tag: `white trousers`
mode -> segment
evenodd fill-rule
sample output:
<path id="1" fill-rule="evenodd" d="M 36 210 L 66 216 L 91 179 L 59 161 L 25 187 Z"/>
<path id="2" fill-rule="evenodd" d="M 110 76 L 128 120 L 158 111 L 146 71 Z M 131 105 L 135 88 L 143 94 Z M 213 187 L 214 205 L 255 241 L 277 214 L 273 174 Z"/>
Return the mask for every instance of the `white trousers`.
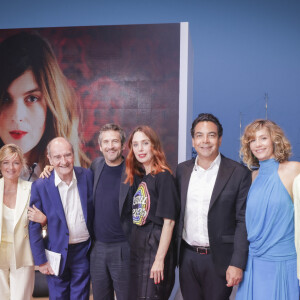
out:
<path id="1" fill-rule="evenodd" d="M 13 255 L 14 251 L 13 243 L 8 243 L 2 242 L 0 245 L 0 295 L 0 300 L 30 300 L 31 298 L 34 286 L 34 266 L 23 267 L 16 269 L 15 259 Z"/>

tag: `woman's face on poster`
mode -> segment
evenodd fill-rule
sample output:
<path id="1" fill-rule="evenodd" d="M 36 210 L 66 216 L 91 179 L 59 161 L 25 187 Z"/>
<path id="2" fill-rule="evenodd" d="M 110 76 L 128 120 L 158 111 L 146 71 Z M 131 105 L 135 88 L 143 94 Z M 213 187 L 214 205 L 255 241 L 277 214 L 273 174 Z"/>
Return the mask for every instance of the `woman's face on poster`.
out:
<path id="1" fill-rule="evenodd" d="M 2 101 L 2 106 L 0 114 L 0 137 L 4 144 L 13 143 L 17 145 L 26 153 L 30 152 L 39 142 L 44 133 L 46 120 L 47 104 L 31 70 L 27 70 L 20 76 L 13 81 L 9 86 L 5 97 Z"/>

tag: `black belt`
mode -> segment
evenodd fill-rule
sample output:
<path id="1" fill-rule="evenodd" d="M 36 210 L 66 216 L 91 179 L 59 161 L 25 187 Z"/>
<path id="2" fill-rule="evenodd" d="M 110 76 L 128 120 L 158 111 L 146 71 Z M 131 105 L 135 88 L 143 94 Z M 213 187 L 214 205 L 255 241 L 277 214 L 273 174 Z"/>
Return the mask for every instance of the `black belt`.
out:
<path id="1" fill-rule="evenodd" d="M 198 246 L 194 246 L 190 245 L 182 239 L 182 240 L 184 247 L 200 254 L 204 254 L 205 255 L 210 254 L 211 250 L 210 247 Z"/>

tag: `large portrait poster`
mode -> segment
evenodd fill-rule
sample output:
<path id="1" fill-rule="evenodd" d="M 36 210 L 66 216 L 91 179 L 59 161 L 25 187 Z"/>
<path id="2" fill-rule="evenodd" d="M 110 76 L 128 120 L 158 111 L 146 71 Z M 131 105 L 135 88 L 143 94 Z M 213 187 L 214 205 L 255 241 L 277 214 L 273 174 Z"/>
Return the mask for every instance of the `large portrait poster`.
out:
<path id="1" fill-rule="evenodd" d="M 37 164 L 36 177 L 47 162 L 46 158 L 46 145 L 54 136 L 65 136 L 73 143 L 77 165 L 89 166 L 91 160 L 100 155 L 98 143 L 99 128 L 107 123 L 116 123 L 121 125 L 128 136 L 135 127 L 142 124 L 150 125 L 159 134 L 169 163 L 174 171 L 178 157 L 180 40 L 180 24 L 170 24 L 111 26 L 19 29 L 0 30 L 0 141 L 1 145 L 8 143 L 18 144 L 26 154 L 28 165 Z"/>

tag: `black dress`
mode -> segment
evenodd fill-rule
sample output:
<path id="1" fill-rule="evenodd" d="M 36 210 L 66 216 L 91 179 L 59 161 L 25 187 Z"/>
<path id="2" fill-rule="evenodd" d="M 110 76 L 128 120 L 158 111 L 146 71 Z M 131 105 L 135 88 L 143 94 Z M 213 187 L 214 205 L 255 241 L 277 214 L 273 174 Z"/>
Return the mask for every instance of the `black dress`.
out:
<path id="1" fill-rule="evenodd" d="M 137 188 L 133 198 L 132 208 L 133 226 L 131 237 L 131 280 L 130 299 L 159 299 L 163 300 L 169 298 L 174 284 L 176 259 L 174 243 L 173 237 L 164 261 L 164 279 L 158 284 L 154 284 L 154 280 L 150 278 L 150 272 L 153 265 L 159 244 L 164 218 L 176 220 L 179 212 L 179 200 L 173 176 L 167 171 L 154 175 L 150 174 L 146 175 L 142 178 L 135 178 L 135 183 L 132 188 Z"/>

